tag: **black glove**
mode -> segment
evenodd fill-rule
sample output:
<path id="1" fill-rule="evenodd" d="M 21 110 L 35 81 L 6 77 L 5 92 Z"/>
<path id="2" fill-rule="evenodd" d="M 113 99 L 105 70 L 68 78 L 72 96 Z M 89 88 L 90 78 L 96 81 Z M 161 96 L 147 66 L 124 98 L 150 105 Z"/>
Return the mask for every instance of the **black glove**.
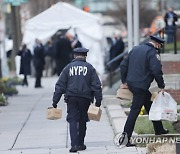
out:
<path id="1" fill-rule="evenodd" d="M 54 103 L 51 105 L 55 108 L 57 108 L 57 104 L 55 103 Z"/>
<path id="2" fill-rule="evenodd" d="M 100 107 L 101 105 L 101 103 L 96 102 L 95 105 L 96 107 Z"/>

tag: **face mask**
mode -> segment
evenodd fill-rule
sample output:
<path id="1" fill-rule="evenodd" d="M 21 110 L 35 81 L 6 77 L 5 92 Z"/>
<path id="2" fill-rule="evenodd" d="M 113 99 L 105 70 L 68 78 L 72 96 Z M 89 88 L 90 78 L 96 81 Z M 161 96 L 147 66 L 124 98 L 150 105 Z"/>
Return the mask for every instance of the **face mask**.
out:
<path id="1" fill-rule="evenodd" d="M 163 46 L 159 46 L 159 47 L 156 46 L 155 48 L 158 53 L 160 54 L 162 50 Z"/>
<path id="2" fill-rule="evenodd" d="M 162 48 L 155 48 L 156 50 L 159 54 L 162 53 Z"/>
<path id="3" fill-rule="evenodd" d="M 162 51 L 162 49 L 159 49 L 156 51 L 160 54 Z"/>

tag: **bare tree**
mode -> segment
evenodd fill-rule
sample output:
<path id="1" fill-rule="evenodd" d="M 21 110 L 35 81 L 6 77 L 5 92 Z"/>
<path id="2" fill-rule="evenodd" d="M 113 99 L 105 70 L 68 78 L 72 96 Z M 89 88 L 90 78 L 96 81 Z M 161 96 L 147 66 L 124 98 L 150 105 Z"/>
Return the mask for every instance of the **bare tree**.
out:
<path id="1" fill-rule="evenodd" d="M 32 16 L 34 16 L 40 13 L 50 7 L 50 3 L 49 0 L 37 0 L 39 1 L 35 0 L 30 0 L 29 5 L 30 5 L 31 15 Z"/>
<path id="2" fill-rule="evenodd" d="M 158 13 L 157 10 L 150 8 L 148 4 L 147 3 L 149 2 L 145 2 L 142 0 L 140 0 L 139 11 L 140 28 L 149 27 L 151 23 L 155 16 L 157 16 Z M 119 8 L 116 10 L 109 10 L 104 14 L 109 15 L 113 17 L 117 23 L 121 23 L 122 22 L 126 27 L 127 25 L 127 10 L 126 1 L 124 2 L 120 1 L 122 2 L 117 3 L 117 5 L 115 5 Z M 147 17 L 148 15 L 148 19 Z"/>
<path id="3" fill-rule="evenodd" d="M 51 6 L 57 3 L 58 2 L 63 1 L 61 2 L 66 2 L 71 3 L 75 1 L 73 0 L 30 0 L 29 3 L 29 7 L 31 11 L 31 16 L 34 16 L 49 8 Z"/>

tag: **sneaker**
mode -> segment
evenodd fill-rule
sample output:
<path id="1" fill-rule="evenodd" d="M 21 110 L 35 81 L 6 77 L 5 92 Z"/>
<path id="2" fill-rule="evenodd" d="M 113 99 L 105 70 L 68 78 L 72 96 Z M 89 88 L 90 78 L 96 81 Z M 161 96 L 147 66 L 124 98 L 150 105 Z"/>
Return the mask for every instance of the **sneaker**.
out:
<path id="1" fill-rule="evenodd" d="M 125 145 L 128 140 L 126 140 L 127 138 L 127 133 L 125 132 L 123 132 L 120 137 L 119 140 L 119 145 Z"/>
<path id="2" fill-rule="evenodd" d="M 136 145 L 134 144 L 133 144 L 129 141 L 126 145 L 126 147 L 132 147 Z"/>
<path id="3" fill-rule="evenodd" d="M 169 130 L 165 129 L 161 130 L 160 132 L 156 132 L 155 135 L 157 135 L 168 134 L 169 132 Z"/>
<path id="4" fill-rule="evenodd" d="M 86 149 L 86 145 L 82 144 L 84 145 L 82 145 L 78 147 L 78 151 L 82 151 Z"/>
<path id="5" fill-rule="evenodd" d="M 73 153 L 77 152 L 79 148 L 77 147 L 79 146 L 72 146 L 70 150 L 68 151 L 72 153 Z"/>

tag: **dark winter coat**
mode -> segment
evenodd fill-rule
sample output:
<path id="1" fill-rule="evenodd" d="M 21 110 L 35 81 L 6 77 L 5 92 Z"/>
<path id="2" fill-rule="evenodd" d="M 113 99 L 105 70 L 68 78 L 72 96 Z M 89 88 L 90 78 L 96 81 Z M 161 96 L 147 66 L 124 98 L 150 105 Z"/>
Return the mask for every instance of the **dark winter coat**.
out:
<path id="1" fill-rule="evenodd" d="M 110 60 L 111 60 L 121 54 L 124 50 L 125 46 L 123 41 L 120 37 L 120 39 L 118 39 L 116 43 L 113 45 L 112 46 L 110 49 Z M 121 58 L 120 60 L 119 60 L 116 62 L 112 64 L 112 70 L 114 70 L 118 68 L 122 60 Z"/>
<path id="2" fill-rule="evenodd" d="M 42 45 L 38 45 L 40 46 L 36 46 L 34 49 L 33 64 L 34 62 L 35 69 L 42 70 L 43 70 L 45 62 L 44 57 L 44 49 Z"/>
<path id="3" fill-rule="evenodd" d="M 82 45 L 80 41 L 79 40 L 75 40 L 77 41 L 75 45 L 74 44 L 74 48 L 78 48 L 83 46 Z"/>
<path id="4" fill-rule="evenodd" d="M 152 81 L 155 79 L 155 80 L 157 83 L 159 88 L 164 88 L 165 86 L 163 78 L 162 66 L 160 60 L 159 56 L 160 57 L 158 53 L 152 44 L 148 43 L 147 43 L 143 45 L 136 46 L 132 49 L 127 57 L 122 62 L 120 66 L 121 72 L 121 77 L 122 83 L 128 83 L 132 85 L 137 88 L 148 90 L 150 86 Z"/>
<path id="5" fill-rule="evenodd" d="M 75 59 L 69 64 L 65 67 L 60 75 L 59 79 L 56 84 L 55 87 L 55 91 L 53 97 L 53 103 L 56 104 L 58 103 L 63 93 L 64 95 L 65 93 L 66 97 L 70 96 L 81 97 L 86 98 L 92 101 L 94 100 L 94 96 L 96 100 L 96 104 L 100 106 L 101 105 L 102 95 L 101 83 L 97 75 L 95 68 L 90 64 L 85 61 L 86 60 L 80 59 Z"/>
<path id="6" fill-rule="evenodd" d="M 165 15 L 164 20 L 166 24 L 166 27 L 171 26 L 175 26 L 176 24 L 175 23 L 178 19 L 176 14 L 172 11 L 171 12 L 167 12 Z M 168 20 L 171 20 L 169 23 Z"/>
<path id="7" fill-rule="evenodd" d="M 59 75 L 65 66 L 71 61 L 71 57 L 70 57 L 72 53 L 72 51 L 71 42 L 67 39 L 65 37 L 61 37 L 57 42 L 56 44 L 55 53 L 56 69 L 58 75 Z"/>
<path id="8" fill-rule="evenodd" d="M 20 74 L 29 75 L 31 74 L 31 65 L 32 55 L 29 49 L 27 49 L 19 51 L 18 55 L 21 56 L 20 69 Z"/>

